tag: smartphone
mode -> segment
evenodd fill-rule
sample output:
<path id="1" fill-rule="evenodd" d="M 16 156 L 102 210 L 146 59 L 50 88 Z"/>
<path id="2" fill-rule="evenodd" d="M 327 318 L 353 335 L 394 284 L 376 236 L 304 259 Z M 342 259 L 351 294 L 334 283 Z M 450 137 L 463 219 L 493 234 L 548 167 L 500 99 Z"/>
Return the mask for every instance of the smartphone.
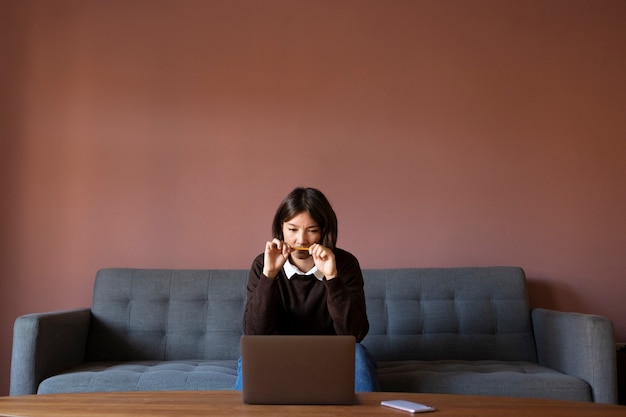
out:
<path id="1" fill-rule="evenodd" d="M 433 407 L 418 403 L 402 400 L 390 400 L 386 401 L 382 401 L 381 405 L 405 411 L 412 413 L 419 413 L 426 412 L 435 411 L 435 408 Z"/>

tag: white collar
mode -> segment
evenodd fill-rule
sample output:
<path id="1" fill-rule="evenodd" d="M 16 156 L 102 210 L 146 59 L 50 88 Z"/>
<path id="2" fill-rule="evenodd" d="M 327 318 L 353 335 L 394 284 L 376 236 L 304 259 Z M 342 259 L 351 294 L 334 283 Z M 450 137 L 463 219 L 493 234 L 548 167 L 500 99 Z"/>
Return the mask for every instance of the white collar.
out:
<path id="1" fill-rule="evenodd" d="M 309 271 L 305 272 L 301 271 L 301 270 L 291 263 L 288 258 L 283 267 L 285 273 L 287 278 L 290 279 L 296 274 L 305 275 L 314 275 L 318 280 L 323 281 L 324 275 L 321 271 L 318 270 L 317 266 L 313 266 Z"/>

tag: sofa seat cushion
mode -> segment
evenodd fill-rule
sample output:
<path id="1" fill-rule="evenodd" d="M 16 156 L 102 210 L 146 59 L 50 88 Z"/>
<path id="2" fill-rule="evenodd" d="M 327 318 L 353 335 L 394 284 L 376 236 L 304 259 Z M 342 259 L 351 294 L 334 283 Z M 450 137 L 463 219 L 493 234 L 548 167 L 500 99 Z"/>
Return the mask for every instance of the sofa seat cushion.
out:
<path id="1" fill-rule="evenodd" d="M 60 374 L 46 379 L 39 385 L 38 394 L 74 392 L 171 390 L 229 390 L 234 389 L 237 375 L 237 360 L 174 360 L 170 361 L 105 362 L 98 362 L 86 363 Z"/>
<path id="2" fill-rule="evenodd" d="M 532 362 L 517 361 L 513 362 L 484 360 L 474 361 L 436 360 L 438 361 L 400 361 L 378 362 L 378 369 L 382 391 L 395 392 L 417 392 L 507 396 L 585 401 L 593 401 L 590 385 L 581 379 L 563 374 L 559 372 Z"/>

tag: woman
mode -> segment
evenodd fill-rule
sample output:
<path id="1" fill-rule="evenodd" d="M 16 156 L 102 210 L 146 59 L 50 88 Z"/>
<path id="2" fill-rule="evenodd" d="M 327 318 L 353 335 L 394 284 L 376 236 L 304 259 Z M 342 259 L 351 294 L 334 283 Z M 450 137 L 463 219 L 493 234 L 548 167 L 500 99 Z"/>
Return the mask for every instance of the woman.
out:
<path id="1" fill-rule="evenodd" d="M 295 188 L 281 203 L 274 217 L 272 225 L 273 239 L 265 244 L 264 253 L 258 256 L 252 264 L 247 287 L 247 300 L 243 321 L 243 334 L 252 335 L 266 334 L 353 335 L 359 343 L 367 334 L 369 327 L 366 311 L 362 272 L 357 259 L 350 253 L 336 247 L 337 235 L 337 218 L 329 202 L 319 190 L 312 188 Z M 360 391 L 378 391 L 378 382 L 375 363 L 365 348 L 357 343 L 355 390 Z M 238 374 L 238 386 L 240 389 L 240 379 Z"/>

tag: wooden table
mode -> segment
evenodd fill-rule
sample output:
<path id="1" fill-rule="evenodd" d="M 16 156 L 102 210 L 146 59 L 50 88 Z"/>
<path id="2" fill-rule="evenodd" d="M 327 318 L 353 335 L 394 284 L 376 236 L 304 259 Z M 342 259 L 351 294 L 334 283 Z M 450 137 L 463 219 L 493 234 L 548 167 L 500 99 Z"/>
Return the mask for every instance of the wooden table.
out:
<path id="1" fill-rule="evenodd" d="M 433 406 L 438 410 L 433 414 L 417 414 L 427 416 L 499 417 L 514 416 L 550 417 L 608 417 L 617 416 L 626 417 L 626 407 L 617 405 L 501 397 L 451 395 L 437 394 L 377 393 L 360 393 L 356 395 L 358 404 L 350 406 L 289 406 L 249 405 L 243 403 L 241 393 L 236 391 L 171 391 L 167 392 L 139 392 L 35 395 L 6 397 L 0 397 L 0 416 L 59 417 L 138 416 L 150 417 L 167 416 L 208 416 L 212 417 L 231 416 L 279 417 L 320 416 L 356 416 L 360 417 L 377 416 L 408 416 L 412 414 L 380 406 L 380 400 L 404 399 Z"/>

